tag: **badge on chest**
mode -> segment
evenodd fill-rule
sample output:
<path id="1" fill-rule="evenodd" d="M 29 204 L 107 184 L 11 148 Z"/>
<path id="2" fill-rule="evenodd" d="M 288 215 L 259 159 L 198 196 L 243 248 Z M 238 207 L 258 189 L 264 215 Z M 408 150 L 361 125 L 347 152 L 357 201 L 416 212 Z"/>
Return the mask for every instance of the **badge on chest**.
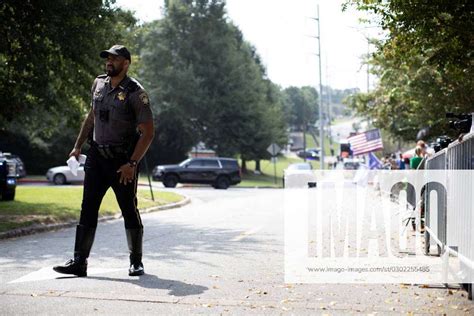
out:
<path id="1" fill-rule="evenodd" d="M 122 91 L 120 91 L 116 96 L 116 98 L 120 101 L 124 101 L 126 97 L 126 93 Z"/>

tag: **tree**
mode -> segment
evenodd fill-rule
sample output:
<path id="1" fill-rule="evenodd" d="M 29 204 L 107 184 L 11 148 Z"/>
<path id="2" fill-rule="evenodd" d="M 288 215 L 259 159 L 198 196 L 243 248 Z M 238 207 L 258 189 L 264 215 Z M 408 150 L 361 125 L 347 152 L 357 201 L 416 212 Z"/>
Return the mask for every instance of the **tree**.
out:
<path id="1" fill-rule="evenodd" d="M 219 155 L 226 156 L 240 155 L 246 159 L 262 158 L 261 153 L 272 142 L 266 143 L 270 139 L 269 134 L 274 132 L 278 117 L 268 95 L 268 86 L 264 69 L 254 48 L 244 40 L 241 31 L 227 19 L 225 11 L 225 2 L 220 0 L 184 0 L 165 2 L 165 16 L 163 20 L 150 25 L 142 51 L 143 61 L 147 66 L 144 70 L 144 76 L 150 89 L 152 100 L 156 101 L 159 120 L 158 124 L 170 127 L 161 131 L 163 135 L 158 135 L 158 140 L 174 135 L 181 147 L 173 149 L 180 154 L 173 157 L 184 156 L 190 150 L 192 145 L 202 141 Z M 169 120 L 170 116 L 181 121 L 181 125 L 175 126 Z M 157 153 L 160 162 L 165 158 Z M 162 141 L 159 146 L 170 146 Z M 282 139 L 278 136 L 270 135 L 276 139 Z"/>
<path id="2" fill-rule="evenodd" d="M 314 87 L 305 86 L 300 88 L 296 87 L 289 87 L 284 90 L 285 99 L 284 103 L 286 119 L 289 126 L 292 126 L 301 131 L 309 124 L 314 124 L 318 118 L 319 114 L 318 111 L 319 107 L 318 94 Z"/>
<path id="3" fill-rule="evenodd" d="M 374 42 L 377 46 L 377 51 L 371 56 L 372 72 L 381 78 L 375 90 L 368 94 L 360 94 L 350 99 L 349 103 L 361 113 L 373 118 L 375 126 L 385 128 L 393 135 L 408 140 L 413 140 L 418 130 L 424 127 L 430 127 L 432 136 L 452 133 L 447 126 L 444 112 L 451 111 L 471 112 L 474 98 L 474 90 L 472 57 L 473 43 L 471 31 L 473 27 L 473 4 L 467 0 L 426 2 L 421 0 L 401 1 L 388 2 L 372 1 L 355 1 L 357 8 L 375 14 L 381 25 L 388 33 L 387 39 L 379 42 Z"/>
<path id="4" fill-rule="evenodd" d="M 3 39 L 0 43 L 0 82 L 0 129 L 3 135 L 17 135 L 26 137 L 31 147 L 30 154 L 40 151 L 44 153 L 55 152 L 63 153 L 62 162 L 74 140 L 72 135 L 77 133 L 84 114 L 89 110 L 90 88 L 94 77 L 100 73 L 103 66 L 98 55 L 101 50 L 123 40 L 128 29 L 134 25 L 135 20 L 131 14 L 111 7 L 111 3 L 107 0 L 103 5 L 101 0 L 86 1 L 82 0 L 59 1 L 31 0 L 19 1 L 7 0 L 0 2 L 0 35 Z M 58 145 L 57 141 L 63 135 L 70 135 L 70 146 Z M 34 168 L 33 157 L 27 157 L 29 170 Z"/>
<path id="5" fill-rule="evenodd" d="M 331 118 L 333 119 L 338 116 L 351 116 L 351 108 L 346 105 L 345 102 L 346 98 L 360 92 L 359 88 L 339 89 L 335 89 L 328 86 L 323 86 L 323 94 L 322 98 L 327 102 L 331 101 L 330 102 L 331 112 Z M 328 94 L 331 94 L 329 99 Z"/>
<path id="6" fill-rule="evenodd" d="M 80 118 L 89 103 L 90 87 L 93 79 L 101 69 L 98 52 L 114 42 L 123 39 L 121 33 L 125 27 L 133 25 L 135 21 L 131 15 L 111 8 L 107 1 L 103 6 L 101 1 L 76 0 L 72 1 L 28 1 L 3 1 L 0 5 L 0 33 L 3 39 L 0 45 L 0 61 L 3 66 L 0 70 L 0 100 L 1 104 L 0 121 L 4 128 L 19 122 L 30 135 L 49 136 L 56 126 L 54 122 L 68 120 L 67 125 L 71 124 L 76 126 L 80 125 Z"/>

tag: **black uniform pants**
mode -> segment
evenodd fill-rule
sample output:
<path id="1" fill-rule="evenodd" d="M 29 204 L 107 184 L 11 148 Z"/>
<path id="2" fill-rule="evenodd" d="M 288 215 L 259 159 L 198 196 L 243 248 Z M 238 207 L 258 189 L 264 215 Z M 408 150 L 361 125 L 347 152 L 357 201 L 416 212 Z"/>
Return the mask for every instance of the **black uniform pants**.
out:
<path id="1" fill-rule="evenodd" d="M 92 146 L 89 151 L 84 168 L 85 174 L 82 206 L 80 218 L 80 224 L 91 227 L 97 227 L 99 209 L 103 198 L 108 189 L 112 187 L 123 216 L 126 229 L 143 228 L 141 218 L 137 206 L 137 201 L 136 194 L 138 178 L 138 166 L 134 181 L 126 184 L 119 183 L 120 175 L 117 171 L 123 164 L 127 163 L 128 159 L 125 155 L 107 159 L 102 156 L 96 147 Z"/>

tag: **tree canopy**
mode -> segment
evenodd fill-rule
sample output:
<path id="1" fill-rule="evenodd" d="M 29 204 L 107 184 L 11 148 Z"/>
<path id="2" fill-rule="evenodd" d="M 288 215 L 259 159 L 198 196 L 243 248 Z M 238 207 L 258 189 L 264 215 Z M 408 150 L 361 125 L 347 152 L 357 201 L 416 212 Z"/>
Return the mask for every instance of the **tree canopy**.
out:
<path id="1" fill-rule="evenodd" d="M 159 20 L 138 26 L 132 13 L 116 8 L 113 1 L 83 0 L 53 1 L 40 0 L 8 1 L 0 2 L 0 34 L 4 40 L 0 44 L 0 150 L 11 151 L 22 156 L 30 172 L 39 173 L 56 164 L 63 164 L 78 132 L 83 118 L 90 108 L 90 88 L 95 76 L 103 72 L 103 62 L 98 55 L 100 51 L 118 43 L 126 45 L 132 53 L 132 65 L 129 73 L 143 83 L 151 98 L 156 120 L 156 136 L 150 150 L 151 163 L 172 163 L 184 159 L 194 145 L 202 141 L 219 155 L 239 157 L 246 161 L 268 158 L 267 147 L 273 142 L 283 147 L 287 140 L 287 127 L 306 118 L 309 122 L 316 119 L 318 93 L 311 87 L 282 89 L 270 81 L 260 58 L 252 44 L 245 40 L 243 34 L 227 15 L 224 0 L 165 0 L 164 16 Z M 300 94 L 305 104 L 301 105 L 298 100 Z"/>
<path id="2" fill-rule="evenodd" d="M 294 127 L 298 130 L 303 130 L 305 126 L 315 123 L 319 115 L 318 108 L 319 110 L 319 100 L 317 90 L 313 87 L 306 86 L 302 87 L 289 87 L 284 90 L 285 101 L 284 101 L 286 118 L 290 126 Z"/>
<path id="3" fill-rule="evenodd" d="M 32 0 L 20 1 L 7 0 L 0 3 L 0 33 L 3 39 L 0 43 L 0 84 L 1 88 L 0 93 L 0 124 L 4 129 L 12 125 L 17 125 L 31 134 L 49 136 L 59 124 L 79 126 L 83 112 L 89 103 L 91 82 L 101 67 L 98 52 L 113 43 L 123 39 L 123 31 L 134 24 L 135 20 L 131 14 L 111 8 L 108 1 L 104 4 L 99 0 L 89 1 L 81 0 L 59 1 Z"/>
<path id="4" fill-rule="evenodd" d="M 472 54 L 474 42 L 473 32 L 474 14 L 473 3 L 467 0 L 429 2 L 421 0 L 404 1 L 400 0 L 386 2 L 363 0 L 353 2 L 357 9 L 372 13 L 374 18 L 387 33 L 387 39 L 373 41 L 377 49 L 368 62 L 372 65 L 372 72 L 380 78 L 376 88 L 371 92 L 356 95 L 349 101 L 359 112 L 372 118 L 375 126 L 384 128 L 397 137 L 407 140 L 414 140 L 420 128 L 429 127 L 432 136 L 454 133 L 448 129 L 445 111 L 471 112 L 473 108 L 474 94 L 474 79 Z"/>
<path id="5" fill-rule="evenodd" d="M 176 160 L 184 157 L 197 142 L 201 141 L 220 155 L 229 156 L 240 155 L 247 159 L 260 159 L 266 147 L 273 142 L 286 143 L 284 122 L 281 113 L 281 104 L 276 96 L 275 87 L 268 81 L 259 57 L 251 44 L 245 41 L 239 29 L 227 19 L 225 8 L 225 1 L 218 0 L 166 1 L 165 16 L 161 21 L 151 24 L 143 42 L 142 54 L 144 63 L 148 66 L 142 70 L 152 97 L 157 105 L 158 123 L 156 155 L 159 161 Z"/>
<path id="6" fill-rule="evenodd" d="M 135 25 L 135 19 L 131 13 L 112 8 L 109 0 L 104 3 L 99 0 L 74 0 L 62 1 L 28 0 L 22 1 L 6 0 L 0 2 L 0 74 L 0 129 L 2 150 L 10 150 L 13 140 L 6 139 L 13 136 L 25 138 L 28 148 L 22 148 L 27 153 L 33 151 L 38 157 L 45 156 L 61 156 L 61 162 L 72 145 L 71 140 L 77 132 L 84 114 L 89 109 L 90 97 L 90 88 L 94 77 L 102 71 L 103 65 L 98 55 L 100 51 L 124 39 L 126 31 Z M 41 163 L 42 159 L 34 159 L 35 163 L 27 163 L 33 169 L 44 170 L 45 166 Z M 57 145 L 61 139 L 68 142 L 68 147 Z M 33 161 L 32 157 L 25 159 L 29 162 Z"/>

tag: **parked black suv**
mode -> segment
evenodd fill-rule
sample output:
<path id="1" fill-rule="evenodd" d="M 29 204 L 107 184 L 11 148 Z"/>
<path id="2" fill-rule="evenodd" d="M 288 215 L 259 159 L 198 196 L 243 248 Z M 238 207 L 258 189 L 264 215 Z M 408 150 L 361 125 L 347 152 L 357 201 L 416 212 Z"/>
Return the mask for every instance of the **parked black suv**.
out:
<path id="1" fill-rule="evenodd" d="M 16 180 L 17 176 L 16 169 L 16 165 L 15 161 L 10 160 L 0 154 L 0 196 L 1 200 L 9 201 L 14 200 L 16 188 Z"/>
<path id="2" fill-rule="evenodd" d="M 188 183 L 211 184 L 214 188 L 221 189 L 227 189 L 230 185 L 234 185 L 241 182 L 240 169 L 236 159 L 215 157 L 216 158 L 191 158 L 184 161 L 177 165 L 162 165 L 156 166 L 153 170 L 152 177 L 154 181 L 162 181 L 165 187 L 175 187 L 179 183 Z"/>

